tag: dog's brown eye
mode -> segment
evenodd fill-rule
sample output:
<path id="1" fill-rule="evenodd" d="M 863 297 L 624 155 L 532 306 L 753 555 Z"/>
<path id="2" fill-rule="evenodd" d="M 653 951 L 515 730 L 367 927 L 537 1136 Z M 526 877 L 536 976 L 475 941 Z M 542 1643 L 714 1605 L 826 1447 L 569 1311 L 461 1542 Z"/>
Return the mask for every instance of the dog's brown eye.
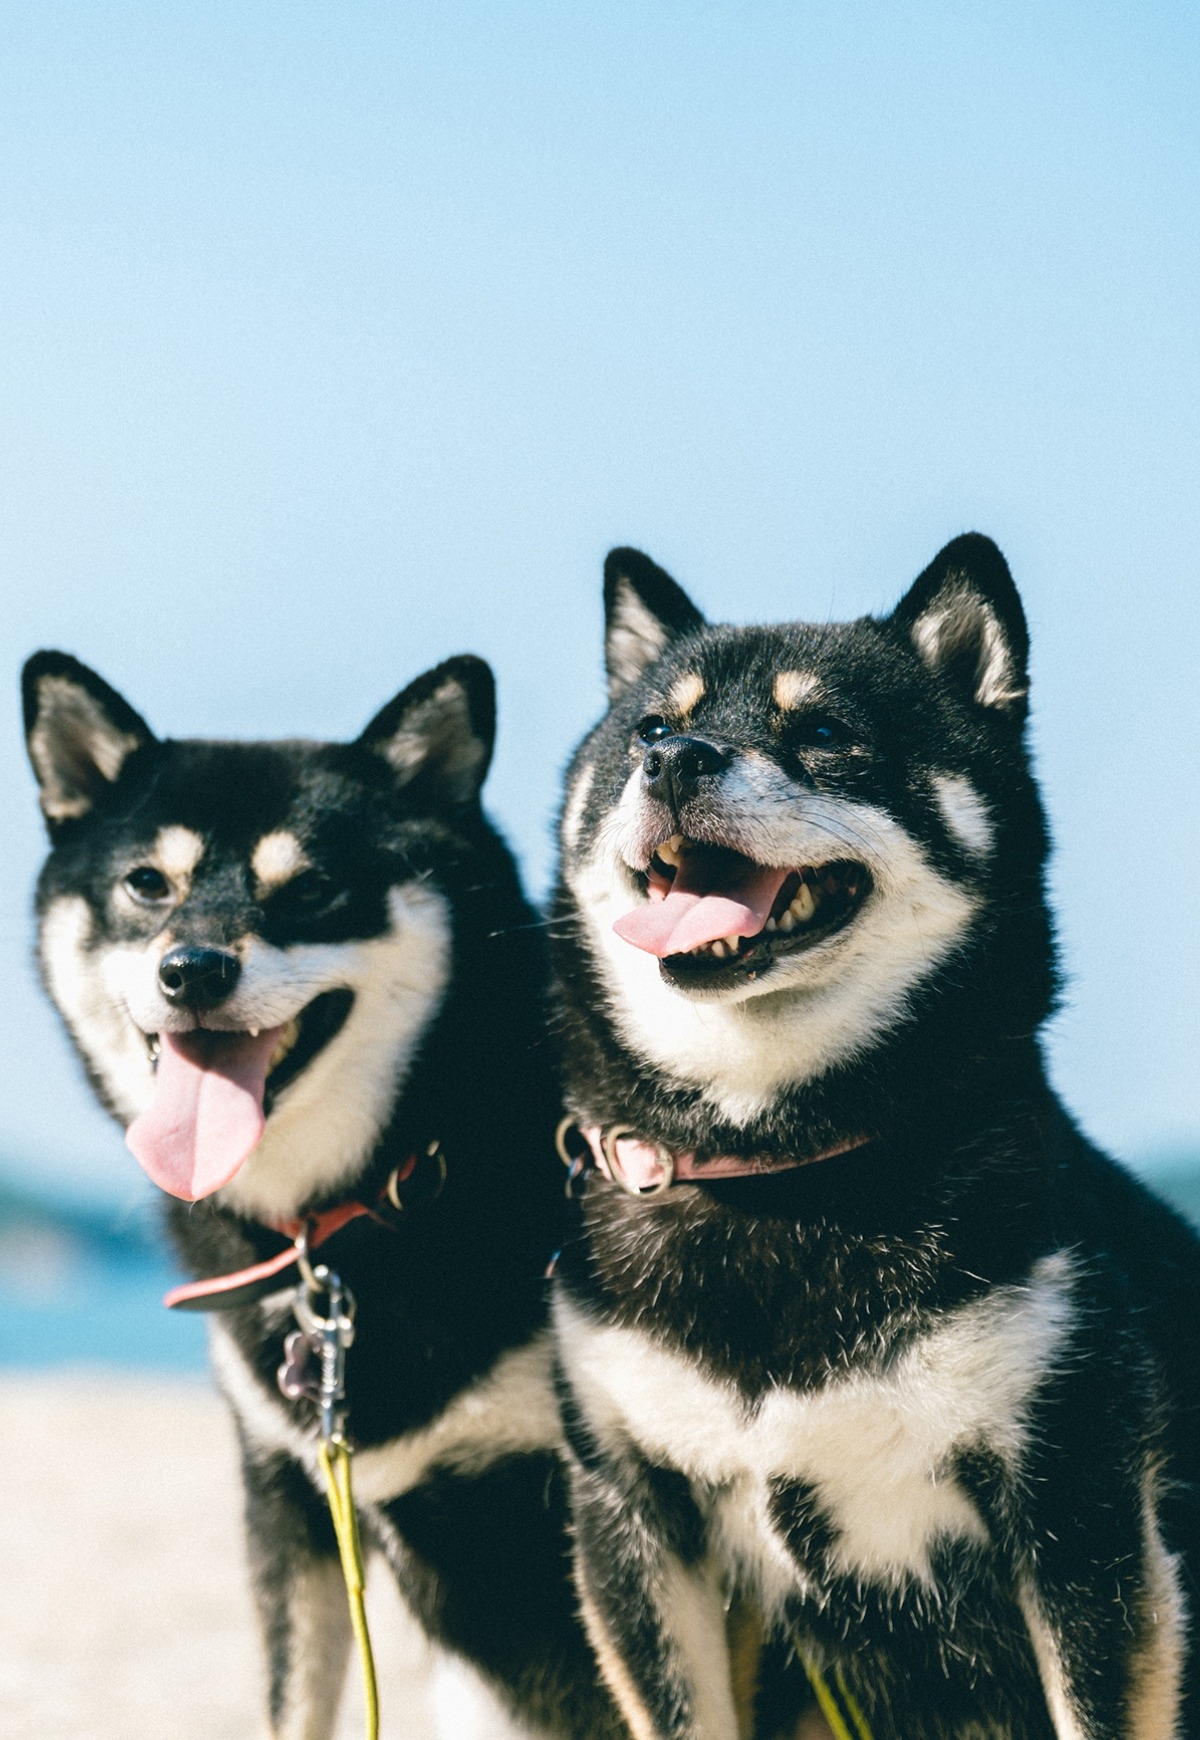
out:
<path id="1" fill-rule="evenodd" d="M 299 904 L 310 907 L 320 903 L 330 895 L 333 885 L 328 877 L 316 869 L 308 869 L 295 876 L 283 885 L 282 892 Z"/>
<path id="2" fill-rule="evenodd" d="M 637 735 L 642 742 L 651 743 L 671 735 L 671 729 L 665 719 L 656 715 L 651 715 L 643 719 L 638 727 Z"/>
<path id="3" fill-rule="evenodd" d="M 166 877 L 153 866 L 138 866 L 124 877 L 123 886 L 134 899 L 143 904 L 155 904 L 170 898 L 171 889 Z"/>
<path id="4" fill-rule="evenodd" d="M 831 749 L 840 747 L 852 741 L 853 733 L 845 723 L 831 714 L 814 712 L 801 715 L 792 723 L 789 734 L 793 747 L 800 748 Z"/>

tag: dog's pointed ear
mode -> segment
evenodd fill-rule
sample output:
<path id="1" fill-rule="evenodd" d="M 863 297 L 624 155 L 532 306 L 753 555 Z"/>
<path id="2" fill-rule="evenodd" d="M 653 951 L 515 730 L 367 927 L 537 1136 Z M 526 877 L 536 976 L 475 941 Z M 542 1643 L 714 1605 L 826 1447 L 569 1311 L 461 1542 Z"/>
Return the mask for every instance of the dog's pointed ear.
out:
<path id="1" fill-rule="evenodd" d="M 892 620 L 908 633 L 922 661 L 949 680 L 970 702 L 1020 723 L 1027 712 L 1029 635 L 1023 608 L 1005 559 L 995 544 L 987 537 L 972 532 L 952 540 L 918 578 L 894 611 Z"/>
<path id="2" fill-rule="evenodd" d="M 394 770 L 402 787 L 425 788 L 443 800 L 459 804 L 472 803 L 478 796 L 491 760 L 495 733 L 496 710 L 494 677 L 488 663 L 472 655 L 461 655 L 445 661 L 417 678 L 378 713 L 357 741 L 381 756 Z"/>
<path id="3" fill-rule="evenodd" d="M 38 782 L 41 807 L 51 830 L 90 812 L 102 792 L 117 781 L 131 753 L 156 740 L 145 722 L 116 691 L 94 672 L 67 653 L 49 650 L 36 653 L 26 663 L 21 681 L 27 749 Z"/>
<path id="4" fill-rule="evenodd" d="M 676 637 L 704 625 L 704 619 L 679 585 L 642 552 L 622 547 L 609 553 L 604 567 L 604 597 L 606 628 L 605 652 L 610 700 L 615 698 L 638 679 Z"/>

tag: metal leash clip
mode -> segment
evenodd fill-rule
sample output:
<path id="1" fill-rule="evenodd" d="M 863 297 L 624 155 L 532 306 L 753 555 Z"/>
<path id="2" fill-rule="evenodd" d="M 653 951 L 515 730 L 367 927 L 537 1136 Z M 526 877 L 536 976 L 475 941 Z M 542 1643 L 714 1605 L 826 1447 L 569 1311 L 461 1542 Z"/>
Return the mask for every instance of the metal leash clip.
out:
<path id="1" fill-rule="evenodd" d="M 345 1415 L 345 1354 L 354 1341 L 356 1304 L 352 1294 L 335 1271 L 323 1264 L 311 1264 L 307 1231 L 301 1231 L 295 1242 L 301 1284 L 296 1290 L 292 1306 L 299 1330 L 287 1338 L 286 1361 L 279 1374 L 280 1389 L 291 1398 L 307 1396 L 317 1404 L 321 1437 L 326 1444 L 344 1441 Z M 327 1310 L 319 1308 L 327 1301 Z"/>
<path id="2" fill-rule="evenodd" d="M 365 1606 L 365 1567 L 351 1477 L 351 1449 L 346 1437 L 345 1354 L 354 1341 L 356 1305 L 353 1295 L 337 1273 L 324 1264 L 313 1265 L 309 1249 L 309 1234 L 307 1226 L 295 1239 L 296 1258 L 302 1280 L 293 1297 L 293 1312 L 299 1327 L 285 1339 L 285 1359 L 278 1372 L 279 1389 L 291 1401 L 306 1397 L 318 1406 L 320 1439 L 316 1456 L 324 1481 L 346 1589 L 352 1631 L 357 1643 L 362 1673 L 366 1740 L 379 1740 L 379 1703 L 375 1666 Z"/>

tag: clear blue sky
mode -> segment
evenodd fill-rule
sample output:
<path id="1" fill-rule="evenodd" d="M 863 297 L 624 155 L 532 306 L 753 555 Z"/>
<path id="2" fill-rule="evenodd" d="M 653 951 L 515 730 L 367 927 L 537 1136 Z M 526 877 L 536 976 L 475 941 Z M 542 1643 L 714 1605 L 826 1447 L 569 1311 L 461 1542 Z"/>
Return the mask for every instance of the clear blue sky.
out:
<path id="1" fill-rule="evenodd" d="M 559 769 L 571 742 L 600 709 L 598 570 L 610 543 L 642 544 L 717 618 L 827 617 L 886 607 L 944 540 L 970 526 L 997 537 L 1023 586 L 1034 633 L 1036 740 L 1058 844 L 1055 878 L 1072 988 L 1053 1046 L 1055 1077 L 1092 1133 L 1134 1158 L 1177 1144 L 1200 1150 L 1200 827 L 1196 804 L 1200 623 L 1200 13 L 1190 0 L 1129 4 L 560 4 L 34 3 L 7 5 L 0 76 L 0 554 L 5 674 L 14 697 L 0 742 L 3 833 L 0 1153 L 12 1166 L 114 1195 L 137 1190 L 134 1165 L 82 1086 L 28 971 L 28 899 L 42 840 L 15 722 L 16 669 L 34 646 L 62 645 L 97 666 L 165 733 L 350 735 L 411 674 L 454 650 L 486 654 L 500 675 L 501 740 L 490 800 L 542 887 Z"/>

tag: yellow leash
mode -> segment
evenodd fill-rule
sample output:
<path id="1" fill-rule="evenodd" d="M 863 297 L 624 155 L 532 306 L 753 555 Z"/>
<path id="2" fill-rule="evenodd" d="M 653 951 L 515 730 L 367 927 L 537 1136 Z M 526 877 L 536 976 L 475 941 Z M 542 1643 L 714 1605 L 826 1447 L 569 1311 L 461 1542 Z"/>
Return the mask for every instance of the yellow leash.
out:
<path id="1" fill-rule="evenodd" d="M 836 1691 L 829 1683 L 820 1669 L 809 1659 L 803 1658 L 804 1667 L 822 1713 L 836 1740 L 873 1740 L 871 1729 L 864 1715 L 847 1686 L 840 1665 L 835 1670 Z"/>
<path id="2" fill-rule="evenodd" d="M 320 1443 L 318 1454 L 326 1485 L 330 1510 L 337 1540 L 348 1598 L 351 1621 L 360 1659 L 365 1703 L 367 1740 L 379 1740 L 379 1712 L 376 1673 L 364 1602 L 365 1580 L 361 1543 L 352 1492 L 350 1450 L 343 1439 Z"/>
<path id="3" fill-rule="evenodd" d="M 324 1479 L 347 1595 L 352 1629 L 359 1653 L 365 1702 L 366 1740 L 379 1740 L 379 1710 L 376 1672 L 365 1607 L 365 1574 L 357 1514 L 352 1491 L 351 1452 L 345 1436 L 345 1358 L 354 1338 L 355 1301 L 335 1270 L 310 1262 L 307 1230 L 302 1230 L 294 1244 L 302 1281 L 292 1301 L 298 1329 L 285 1343 L 285 1362 L 277 1375 L 281 1390 L 291 1400 L 307 1397 L 317 1404 L 319 1423 L 318 1457 Z"/>
<path id="4" fill-rule="evenodd" d="M 365 1576 L 360 1534 L 352 1490 L 351 1453 L 345 1437 L 345 1355 L 354 1338 L 355 1301 L 338 1275 L 324 1265 L 311 1265 L 305 1231 L 294 1242 L 303 1281 L 292 1304 L 300 1330 L 289 1339 L 279 1381 L 283 1393 L 291 1399 L 307 1394 L 318 1405 L 320 1438 L 318 1452 L 347 1593 L 351 1624 L 359 1655 L 365 1703 L 366 1740 L 379 1740 L 379 1708 L 376 1672 L 365 1607 Z M 819 1707 L 836 1740 L 874 1740 L 869 1725 L 846 1683 L 840 1664 L 835 1667 L 833 1687 L 813 1660 L 801 1657 Z M 328 1312 L 321 1312 L 317 1301 L 328 1298 Z"/>

